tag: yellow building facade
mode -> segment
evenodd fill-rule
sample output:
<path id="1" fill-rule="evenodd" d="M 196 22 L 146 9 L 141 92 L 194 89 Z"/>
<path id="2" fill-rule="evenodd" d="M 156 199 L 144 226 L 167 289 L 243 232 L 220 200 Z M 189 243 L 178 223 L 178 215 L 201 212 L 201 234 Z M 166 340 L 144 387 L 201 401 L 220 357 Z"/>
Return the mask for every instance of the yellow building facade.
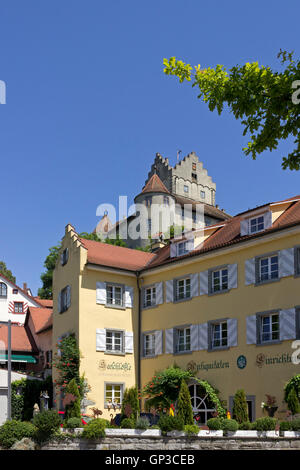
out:
<path id="1" fill-rule="evenodd" d="M 277 416 L 282 418 L 288 408 L 283 400 L 285 383 L 294 375 L 300 372 L 300 311 L 300 197 L 265 205 L 237 216 L 224 223 L 188 235 L 187 239 L 176 240 L 152 253 L 147 253 L 80 239 L 72 226 L 68 225 L 62 243 L 62 255 L 55 268 L 53 289 L 54 293 L 53 334 L 54 348 L 58 339 L 71 332 L 75 333 L 82 356 L 80 373 L 84 373 L 91 388 L 88 397 L 107 419 L 118 410 L 125 388 L 135 385 L 141 388 L 159 371 L 175 363 L 182 368 L 192 370 L 197 378 L 208 381 L 219 393 L 219 397 L 227 409 L 232 410 L 233 396 L 238 389 L 245 389 L 251 421 L 264 414 L 260 404 L 266 401 L 266 394 L 276 398 Z M 210 417 L 213 410 L 197 386 L 191 382 L 190 387 L 193 409 L 203 424 Z"/>

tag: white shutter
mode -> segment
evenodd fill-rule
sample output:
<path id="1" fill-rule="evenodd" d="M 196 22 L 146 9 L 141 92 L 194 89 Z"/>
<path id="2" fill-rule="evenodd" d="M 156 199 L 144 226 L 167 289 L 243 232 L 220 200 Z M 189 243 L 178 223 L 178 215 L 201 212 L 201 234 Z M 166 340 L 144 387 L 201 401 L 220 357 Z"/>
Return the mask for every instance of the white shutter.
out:
<path id="1" fill-rule="evenodd" d="M 163 282 L 160 282 L 155 284 L 156 292 L 156 304 L 158 305 L 163 303 Z"/>
<path id="2" fill-rule="evenodd" d="M 257 342 L 257 320 L 256 315 L 246 316 L 246 332 L 247 344 L 256 344 Z"/>
<path id="3" fill-rule="evenodd" d="M 169 329 L 166 329 L 165 332 L 165 354 L 173 354 L 174 352 L 174 333 L 173 328 Z"/>
<path id="4" fill-rule="evenodd" d="M 228 266 L 228 289 L 237 288 L 237 264 L 231 264 L 229 265 Z"/>
<path id="5" fill-rule="evenodd" d="M 172 302 L 174 301 L 173 284 L 173 280 L 167 280 L 166 283 L 166 302 Z"/>
<path id="6" fill-rule="evenodd" d="M 157 330 L 159 331 L 155 331 L 155 355 L 161 355 L 163 352 L 163 331 L 161 330 Z"/>
<path id="7" fill-rule="evenodd" d="M 269 211 L 264 214 L 264 229 L 267 229 L 271 227 L 272 225 L 272 213 L 273 212 Z"/>
<path id="8" fill-rule="evenodd" d="M 279 277 L 284 277 L 294 275 L 295 269 L 294 252 L 294 248 L 288 248 L 290 249 L 285 249 L 280 251 L 279 254 Z"/>
<path id="9" fill-rule="evenodd" d="M 228 342 L 228 347 L 237 346 L 237 319 L 233 318 L 229 319 L 228 318 L 227 324 Z"/>
<path id="10" fill-rule="evenodd" d="M 191 238 L 187 240 L 186 243 L 186 251 L 188 251 L 189 252 L 194 250 L 194 238 Z"/>
<path id="11" fill-rule="evenodd" d="M 195 297 L 199 295 L 199 277 L 198 273 L 195 273 L 191 275 L 191 297 Z"/>
<path id="12" fill-rule="evenodd" d="M 208 348 L 208 323 L 206 323 L 198 325 L 199 333 L 199 350 L 207 350 Z"/>
<path id="13" fill-rule="evenodd" d="M 199 325 L 197 324 L 195 325 L 191 325 L 190 330 L 191 328 L 191 350 L 194 351 L 199 350 Z"/>
<path id="14" fill-rule="evenodd" d="M 250 258 L 252 259 L 247 259 L 245 262 L 245 284 L 247 285 L 254 284 L 255 282 L 255 258 Z"/>
<path id="15" fill-rule="evenodd" d="M 67 289 L 67 308 L 69 308 L 71 304 L 71 288 L 68 284 Z"/>
<path id="16" fill-rule="evenodd" d="M 61 313 L 61 301 L 62 295 L 61 290 L 58 295 L 58 313 Z"/>
<path id="17" fill-rule="evenodd" d="M 105 351 L 106 349 L 106 330 L 104 329 L 96 329 L 96 351 Z"/>
<path id="18" fill-rule="evenodd" d="M 170 246 L 170 257 L 172 258 L 177 256 L 177 244 L 175 243 L 171 243 Z"/>
<path id="19" fill-rule="evenodd" d="M 207 271 L 200 272 L 200 295 L 208 294 L 208 271 L 206 270 Z"/>
<path id="20" fill-rule="evenodd" d="M 125 307 L 130 308 L 134 307 L 133 306 L 133 287 L 129 286 L 125 286 Z"/>
<path id="21" fill-rule="evenodd" d="M 248 219 L 244 220 L 243 219 L 240 223 L 240 232 L 241 236 L 243 236 L 248 235 L 249 231 L 249 228 Z"/>
<path id="22" fill-rule="evenodd" d="M 99 304 L 106 304 L 106 283 L 104 282 L 97 282 L 96 285 L 96 303 Z"/>
<path id="23" fill-rule="evenodd" d="M 130 332 L 126 331 L 125 334 L 125 353 L 133 353 L 133 332 Z"/>
<path id="24" fill-rule="evenodd" d="M 281 310 L 279 315 L 280 321 L 280 340 L 284 340 L 295 339 L 296 337 L 296 315 L 294 307 L 293 309 Z"/>

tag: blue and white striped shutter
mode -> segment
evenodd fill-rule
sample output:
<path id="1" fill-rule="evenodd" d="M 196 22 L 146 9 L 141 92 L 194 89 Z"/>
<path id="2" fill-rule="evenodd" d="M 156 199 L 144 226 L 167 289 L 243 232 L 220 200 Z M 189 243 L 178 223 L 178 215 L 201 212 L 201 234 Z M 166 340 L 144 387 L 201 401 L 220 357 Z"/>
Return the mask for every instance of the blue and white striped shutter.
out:
<path id="1" fill-rule="evenodd" d="M 229 265 L 228 266 L 228 289 L 237 288 L 237 275 L 238 271 L 237 264 L 231 264 Z"/>
<path id="2" fill-rule="evenodd" d="M 174 300 L 174 294 L 173 290 L 174 290 L 173 284 L 173 280 L 167 280 L 166 283 L 166 302 L 173 302 Z"/>
<path id="3" fill-rule="evenodd" d="M 255 282 L 255 258 L 250 258 L 252 259 L 247 259 L 245 262 L 245 284 L 247 285 L 254 284 Z"/>
<path id="4" fill-rule="evenodd" d="M 171 243 L 170 246 L 170 257 L 172 258 L 177 256 L 177 244 L 175 243 Z"/>
<path id="5" fill-rule="evenodd" d="M 189 252 L 194 250 L 194 238 L 191 238 L 187 240 L 186 243 L 186 250 Z"/>
<path id="6" fill-rule="evenodd" d="M 266 229 L 271 227 L 272 225 L 272 213 L 273 212 L 269 211 L 264 214 L 264 228 Z"/>
<path id="7" fill-rule="evenodd" d="M 200 272 L 200 295 L 208 294 L 208 271 L 206 270 L 207 271 Z"/>
<path id="8" fill-rule="evenodd" d="M 242 220 L 240 223 L 240 232 L 241 236 L 243 236 L 248 235 L 249 231 L 249 224 L 247 218 L 246 220 Z"/>
<path id="9" fill-rule="evenodd" d="M 173 354 L 174 352 L 174 333 L 173 328 L 169 329 L 166 329 L 165 332 L 165 354 Z"/>
<path id="10" fill-rule="evenodd" d="M 106 304 L 106 283 L 104 282 L 97 282 L 96 285 L 96 303 L 99 304 Z"/>
<path id="11" fill-rule="evenodd" d="M 237 330 L 237 319 L 233 318 L 229 319 L 228 318 L 227 324 L 228 342 L 228 347 L 237 346 L 237 335 L 238 331 Z"/>
<path id="12" fill-rule="evenodd" d="M 281 310 L 279 314 L 280 322 L 280 340 L 284 340 L 295 339 L 296 337 L 296 313 L 294 307 L 293 309 Z"/>
<path id="13" fill-rule="evenodd" d="M 161 355 L 163 352 L 163 330 L 159 330 L 155 331 L 155 355 Z"/>
<path id="14" fill-rule="evenodd" d="M 67 307 L 68 308 L 69 308 L 71 304 L 71 285 L 70 287 L 68 284 L 66 293 L 67 297 L 66 299 Z"/>
<path id="15" fill-rule="evenodd" d="M 294 253 L 294 248 L 288 248 L 290 249 L 285 249 L 280 251 L 279 254 L 279 277 L 284 277 L 294 275 L 295 270 Z"/>
<path id="16" fill-rule="evenodd" d="M 155 284 L 156 298 L 156 304 L 158 305 L 163 303 L 163 282 L 160 282 Z"/>
<path id="17" fill-rule="evenodd" d="M 246 321 L 246 340 L 247 344 L 256 344 L 257 342 L 257 319 L 256 315 L 250 315 L 252 316 L 247 316 Z"/>
<path id="18" fill-rule="evenodd" d="M 192 351 L 196 351 L 199 350 L 199 325 L 197 324 L 195 325 L 191 325 L 190 329 L 191 331 L 191 349 Z"/>
<path id="19" fill-rule="evenodd" d="M 61 313 L 61 296 L 62 298 L 61 290 L 58 295 L 58 313 Z"/>
<path id="20" fill-rule="evenodd" d="M 104 329 L 96 329 L 96 351 L 105 351 L 106 349 L 106 330 Z"/>
<path id="21" fill-rule="evenodd" d="M 208 323 L 206 323 L 198 325 L 199 339 L 199 350 L 207 350 L 208 348 Z"/>
<path id="22" fill-rule="evenodd" d="M 134 307 L 133 306 L 133 287 L 129 286 L 125 286 L 125 307 L 130 308 Z"/>
<path id="23" fill-rule="evenodd" d="M 133 353 L 133 332 L 130 332 L 126 331 L 125 334 L 125 353 Z"/>
<path id="24" fill-rule="evenodd" d="M 191 297 L 195 297 L 199 295 L 199 277 L 198 273 L 193 273 L 195 274 L 191 274 Z"/>

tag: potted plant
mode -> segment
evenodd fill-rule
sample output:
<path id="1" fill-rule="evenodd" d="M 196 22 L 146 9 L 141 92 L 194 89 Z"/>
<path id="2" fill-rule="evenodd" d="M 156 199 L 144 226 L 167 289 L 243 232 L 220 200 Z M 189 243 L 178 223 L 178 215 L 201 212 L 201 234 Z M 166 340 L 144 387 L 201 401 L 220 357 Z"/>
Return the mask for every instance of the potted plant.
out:
<path id="1" fill-rule="evenodd" d="M 261 406 L 267 413 L 269 417 L 274 417 L 274 415 L 278 408 L 276 401 L 276 397 L 266 394 L 267 399 L 266 402 L 262 402 Z"/>

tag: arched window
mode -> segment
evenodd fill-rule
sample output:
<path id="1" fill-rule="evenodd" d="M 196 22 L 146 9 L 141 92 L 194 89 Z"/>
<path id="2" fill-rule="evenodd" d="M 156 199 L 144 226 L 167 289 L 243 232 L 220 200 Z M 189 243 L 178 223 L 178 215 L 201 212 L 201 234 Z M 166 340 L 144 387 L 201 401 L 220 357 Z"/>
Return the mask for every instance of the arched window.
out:
<path id="1" fill-rule="evenodd" d="M 1 282 L 0 285 L 0 297 L 2 298 L 6 298 L 7 296 L 7 286 L 6 284 Z"/>
<path id="2" fill-rule="evenodd" d="M 189 385 L 189 389 L 191 397 L 191 401 L 194 417 L 197 421 L 198 424 L 206 424 L 207 420 L 213 417 L 213 413 L 217 410 L 205 389 L 198 382 L 193 384 Z"/>

